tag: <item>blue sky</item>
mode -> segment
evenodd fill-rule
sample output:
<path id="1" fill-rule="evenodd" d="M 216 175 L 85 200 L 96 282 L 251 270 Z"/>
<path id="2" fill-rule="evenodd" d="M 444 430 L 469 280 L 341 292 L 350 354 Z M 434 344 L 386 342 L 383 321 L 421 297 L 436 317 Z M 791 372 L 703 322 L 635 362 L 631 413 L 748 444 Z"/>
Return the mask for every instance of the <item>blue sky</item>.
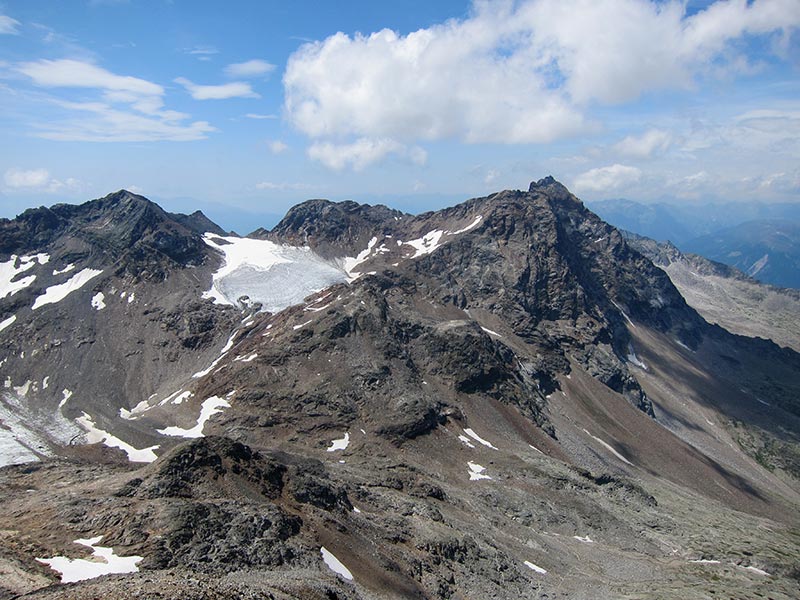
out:
<path id="1" fill-rule="evenodd" d="M 385 203 L 412 212 L 435 208 L 553 174 L 585 200 L 622 197 L 643 200 L 800 202 L 800 0 L 653 2 L 645 0 L 581 0 L 333 2 L 217 2 L 194 0 L 0 0 L 0 216 L 10 217 L 30 206 L 89 200 L 124 187 L 143 194 L 172 210 L 201 209 L 221 224 L 243 232 L 270 223 L 292 205 L 311 196 Z"/>

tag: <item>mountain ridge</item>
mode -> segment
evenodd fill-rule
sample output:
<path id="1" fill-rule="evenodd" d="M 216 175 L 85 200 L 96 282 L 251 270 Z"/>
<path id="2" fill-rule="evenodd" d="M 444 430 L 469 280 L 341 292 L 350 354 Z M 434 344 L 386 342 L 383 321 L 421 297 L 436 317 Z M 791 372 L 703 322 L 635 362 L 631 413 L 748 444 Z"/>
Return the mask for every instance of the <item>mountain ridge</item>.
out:
<path id="1" fill-rule="evenodd" d="M 0 557 L 0 569 L 16 575 L 0 585 L 0 597 L 31 591 L 31 597 L 121 596 L 124 585 L 143 592 L 155 581 L 168 597 L 215 597 L 372 598 L 410 597 L 593 598 L 642 597 L 660 580 L 662 597 L 689 598 L 750 592 L 791 598 L 800 484 L 799 354 L 769 342 L 736 336 L 705 322 L 685 301 L 667 275 L 552 178 L 543 178 L 524 191 L 508 190 L 414 217 L 387 209 L 315 200 L 293 209 L 280 226 L 248 238 L 199 231 L 166 214 L 145 227 L 145 263 L 129 247 L 93 246 L 93 236 L 64 236 L 8 261 L 13 287 L 34 274 L 37 279 L 0 300 L 0 320 L 15 318 L 0 331 L 0 377 L 8 381 L 0 397 L 0 418 L 33 458 L 0 470 L 8 494 L 0 503 L 0 517 L 16 524 Z M 81 555 L 72 540 L 99 536 L 121 556 L 141 556 L 141 572 L 57 587 L 58 575 L 34 558 Z M 267 311 L 247 286 L 290 287 L 310 264 L 337 275 L 330 283 L 305 282 L 300 299 Z M 32 310 L 46 283 L 61 285 L 85 268 L 102 272 L 55 301 Z M 52 435 L 49 448 L 21 433 Z M 54 276 L 69 255 L 77 257 L 72 270 Z M 167 255 L 154 241 L 174 236 Z M 331 555 L 351 576 L 332 570 Z M 115 217 L 98 209 L 94 223 Z"/>

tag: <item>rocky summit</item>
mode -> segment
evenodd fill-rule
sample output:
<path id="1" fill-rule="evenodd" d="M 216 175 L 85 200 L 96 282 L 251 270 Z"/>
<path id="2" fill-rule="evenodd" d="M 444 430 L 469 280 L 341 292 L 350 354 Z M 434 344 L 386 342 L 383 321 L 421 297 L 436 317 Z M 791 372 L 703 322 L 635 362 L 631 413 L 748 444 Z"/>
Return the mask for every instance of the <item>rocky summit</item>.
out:
<path id="1" fill-rule="evenodd" d="M 548 176 L 524 190 L 503 191 L 435 212 L 410 215 L 381 206 L 311 200 L 292 208 L 278 226 L 243 237 L 226 233 L 201 214 L 174 215 L 125 190 L 79 206 L 41 207 L 0 223 L 0 520 L 0 598 L 250 598 L 254 599 L 493 598 L 796 598 L 800 593 L 800 358 L 788 331 L 771 331 L 768 318 L 754 318 L 759 336 L 706 321 L 675 287 L 653 247 L 630 239 L 592 213 L 562 185 Z"/>

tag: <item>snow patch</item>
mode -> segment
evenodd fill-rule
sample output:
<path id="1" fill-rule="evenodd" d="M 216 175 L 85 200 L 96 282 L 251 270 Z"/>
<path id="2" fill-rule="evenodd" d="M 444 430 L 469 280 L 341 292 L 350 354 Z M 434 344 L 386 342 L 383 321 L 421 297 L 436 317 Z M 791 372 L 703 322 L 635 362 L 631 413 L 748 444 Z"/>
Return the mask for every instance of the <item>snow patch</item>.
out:
<path id="1" fill-rule="evenodd" d="M 477 480 L 488 479 L 492 479 L 491 477 L 483 473 L 486 469 L 486 468 L 476 463 L 470 461 L 468 462 L 469 472 L 469 476 L 471 481 Z"/>
<path id="2" fill-rule="evenodd" d="M 544 454 L 541 450 L 534 446 L 530 444 L 528 444 L 529 447 L 537 452 L 541 454 Z"/>
<path id="3" fill-rule="evenodd" d="M 0 321 L 0 331 L 4 330 L 5 329 L 11 325 L 16 321 L 16 315 L 12 315 L 12 316 L 2 321 Z"/>
<path id="4" fill-rule="evenodd" d="M 498 333 L 485 327 L 481 326 L 481 329 L 487 333 L 493 336 L 495 336 L 500 338 L 503 336 Z"/>
<path id="5" fill-rule="evenodd" d="M 548 571 L 543 568 L 538 566 L 533 563 L 528 561 L 524 561 L 525 566 L 526 566 L 532 570 L 540 574 L 546 574 L 547 572 Z"/>
<path id="6" fill-rule="evenodd" d="M 333 571 L 348 581 L 352 581 L 353 577 L 351 573 L 339 559 L 323 546 L 320 550 L 324 563 Z"/>
<path id="7" fill-rule="evenodd" d="M 49 385 L 49 376 L 45 376 L 43 380 L 42 381 L 42 389 L 47 389 Z"/>
<path id="8" fill-rule="evenodd" d="M 766 254 L 758 260 L 747 270 L 747 274 L 752 277 L 754 277 L 767 265 L 770 255 Z"/>
<path id="9" fill-rule="evenodd" d="M 421 238 L 404 242 L 405 245 L 410 245 L 415 249 L 415 253 L 409 258 L 417 258 L 432 253 L 441 245 L 440 243 L 441 239 L 445 232 L 442 230 L 433 230 L 426 234 Z"/>
<path id="10" fill-rule="evenodd" d="M 309 320 L 305 322 L 298 325 L 294 325 L 293 328 L 293 330 L 298 330 L 311 323 L 312 323 L 312 320 Z"/>
<path id="11" fill-rule="evenodd" d="M 499 450 L 494 445 L 479 436 L 470 428 L 466 428 L 463 433 L 465 433 L 474 440 L 481 444 L 495 450 Z"/>
<path id="12" fill-rule="evenodd" d="M 105 308 L 106 306 L 104 301 L 105 297 L 103 292 L 98 292 L 92 297 L 91 302 L 92 307 L 99 311 Z"/>
<path id="13" fill-rule="evenodd" d="M 635 324 L 632 321 L 625 311 L 621 308 L 622 307 L 613 300 L 610 300 L 613 305 L 617 308 L 629 324 L 634 328 L 636 328 Z"/>
<path id="14" fill-rule="evenodd" d="M 758 574 L 760 575 L 769 576 L 771 574 L 763 570 L 753 566 L 745 566 L 747 567 L 742 567 L 745 569 Z"/>
<path id="15" fill-rule="evenodd" d="M 132 556 L 122 557 L 115 554 L 113 548 L 97 546 L 104 536 L 99 536 L 89 539 L 77 539 L 73 542 L 93 549 L 92 559 L 72 559 L 62 556 L 58 556 L 50 558 L 35 558 L 38 562 L 46 564 L 60 573 L 62 583 L 69 583 L 91 579 L 109 574 L 117 574 L 138 572 L 138 563 L 144 559 L 140 556 Z"/>
<path id="16" fill-rule="evenodd" d="M 33 311 L 34 310 L 48 304 L 56 303 L 62 300 L 72 292 L 78 290 L 89 281 L 103 272 L 99 270 L 87 268 L 80 271 L 67 281 L 67 282 L 48 287 L 43 294 L 37 297 L 32 307 Z"/>
<path id="17" fill-rule="evenodd" d="M 572 537 L 582 543 L 594 543 L 594 542 L 588 535 L 584 537 L 578 536 L 577 535 Z"/>
<path id="18" fill-rule="evenodd" d="M 152 408 L 149 404 L 149 399 L 151 399 L 157 394 L 153 394 L 146 400 L 140 401 L 133 409 L 129 410 L 120 407 L 119 414 L 120 417 L 126 420 L 134 420 L 139 418 L 141 414 Z"/>
<path id="19" fill-rule="evenodd" d="M 456 235 L 464 233 L 478 226 L 482 219 L 482 215 L 478 215 L 471 224 L 459 230 L 452 232 L 453 235 Z"/>
<path id="20" fill-rule="evenodd" d="M 20 274 L 35 266 L 37 262 L 33 257 L 19 257 L 16 255 L 11 255 L 9 261 L 4 262 L 0 262 L 0 299 L 10 296 L 31 285 L 36 278 L 36 275 L 31 275 L 15 281 L 11 281 Z"/>
<path id="21" fill-rule="evenodd" d="M 331 445 L 327 448 L 327 452 L 332 452 L 340 450 L 345 450 L 349 445 L 350 441 L 350 437 L 349 432 L 346 432 L 342 438 L 332 440 Z"/>
<path id="22" fill-rule="evenodd" d="M 601 439 L 595 436 L 590 433 L 585 429 L 583 429 L 584 432 L 606 448 L 608 450 L 619 459 L 629 465 L 633 466 L 631 462 L 630 462 L 609 444 Z"/>
<path id="23" fill-rule="evenodd" d="M 258 357 L 258 353 L 253 353 L 247 356 L 238 356 L 234 358 L 234 362 L 239 362 L 248 363 L 252 361 Z"/>
<path id="24" fill-rule="evenodd" d="M 475 447 L 471 442 L 469 438 L 463 435 L 458 435 L 458 439 L 468 447 L 472 449 L 476 448 Z"/>
<path id="25" fill-rule="evenodd" d="M 62 390 L 62 399 L 59 404 L 59 408 L 63 408 L 67 401 L 72 397 L 73 393 L 71 390 L 65 388 L 65 389 Z"/>
<path id="26" fill-rule="evenodd" d="M 190 398 L 190 397 L 194 396 L 194 393 L 190 391 L 185 391 L 173 399 L 171 403 L 175 405 L 179 405 Z"/>
<path id="27" fill-rule="evenodd" d="M 198 438 L 203 437 L 203 429 L 207 421 L 214 415 L 222 412 L 222 409 L 230 407 L 230 403 L 226 400 L 216 396 L 212 396 L 204 401 L 201 407 L 201 411 L 195 426 L 189 429 L 180 428 L 176 426 L 173 426 L 157 430 L 161 434 L 169 436 L 191 438 Z"/>
<path id="28" fill-rule="evenodd" d="M 348 276 L 348 280 L 351 282 L 360 277 L 361 273 L 354 273 L 354 269 L 367 260 L 373 253 L 373 249 L 377 243 L 378 239 L 377 237 L 372 237 L 369 242 L 366 249 L 362 250 L 356 257 L 345 257 L 343 260 L 343 267 Z M 382 244 L 381 249 L 386 248 Z"/>
<path id="29" fill-rule="evenodd" d="M 130 462 L 144 462 L 149 463 L 155 461 L 158 457 L 153 451 L 161 446 L 157 445 L 141 449 L 138 449 L 116 437 L 110 433 L 96 427 L 91 416 L 85 412 L 75 420 L 86 430 L 86 438 L 88 444 L 101 443 L 107 447 L 118 448 L 124 451 L 127 455 Z"/>
<path id="30" fill-rule="evenodd" d="M 33 382 L 31 380 L 27 380 L 24 384 L 20 386 L 16 386 L 13 388 L 16 394 L 22 397 L 27 396 Z"/>
<path id="31" fill-rule="evenodd" d="M 628 348 L 629 351 L 627 357 L 627 361 L 632 364 L 644 370 L 649 370 L 646 364 L 638 358 L 631 344 Z"/>
<path id="32" fill-rule="evenodd" d="M 210 373 L 219 363 L 226 355 L 228 351 L 232 348 L 236 335 L 235 331 L 229 338 L 224 346 L 220 352 L 220 356 L 216 359 L 205 369 L 197 372 L 192 375 L 193 378 L 200 378 Z M 163 400 L 161 404 L 166 403 Z"/>
<path id="33" fill-rule="evenodd" d="M 697 560 L 689 560 L 690 563 L 703 564 L 720 564 L 720 560 L 706 559 L 699 559 Z"/>
<path id="34" fill-rule="evenodd" d="M 66 273 L 74 269 L 75 267 L 74 263 L 71 263 L 67 265 L 62 269 L 54 269 L 52 273 L 54 276 Z"/>

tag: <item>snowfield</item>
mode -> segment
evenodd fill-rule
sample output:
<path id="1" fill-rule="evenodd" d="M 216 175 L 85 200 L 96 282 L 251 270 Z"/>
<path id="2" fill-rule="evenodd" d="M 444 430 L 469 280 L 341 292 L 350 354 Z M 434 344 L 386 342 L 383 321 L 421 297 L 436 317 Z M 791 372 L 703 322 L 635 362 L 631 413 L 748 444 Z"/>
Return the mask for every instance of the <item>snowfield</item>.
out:
<path id="1" fill-rule="evenodd" d="M 529 561 L 524 561 L 524 564 L 530 569 L 540 574 L 546 574 L 547 572 L 545 569 Z"/>
<path id="2" fill-rule="evenodd" d="M 250 302 L 261 302 L 263 311 L 278 312 L 290 306 L 301 303 L 305 297 L 335 284 L 347 281 L 348 275 L 345 270 L 318 256 L 309 247 L 296 247 L 276 244 L 270 241 L 235 237 L 224 237 L 206 233 L 203 240 L 209 245 L 224 254 L 224 264 L 213 276 L 212 288 L 203 294 L 203 298 L 210 298 L 216 303 L 237 306 L 240 297 L 247 296 Z"/>
<path id="3" fill-rule="evenodd" d="M 487 447 L 496 450 L 498 449 L 495 446 L 486 440 L 477 435 L 471 428 L 467 428 L 463 430 L 467 435 L 477 442 Z"/>
<path id="4" fill-rule="evenodd" d="M 327 448 L 327 452 L 333 452 L 339 450 L 345 450 L 349 446 L 350 440 L 350 435 L 347 431 L 342 438 L 336 439 L 331 441 L 331 445 Z"/>
<path id="5" fill-rule="evenodd" d="M 195 426 L 189 429 L 173 426 L 157 430 L 161 434 L 169 436 L 191 438 L 199 438 L 204 436 L 203 431 L 206 422 L 214 415 L 222 412 L 222 409 L 230 407 L 230 403 L 225 399 L 220 398 L 216 396 L 212 396 L 202 403 L 201 411 Z"/>
<path id="6" fill-rule="evenodd" d="M 342 562 L 323 546 L 320 550 L 324 563 L 333 571 L 347 580 L 353 580 L 353 577 L 350 571 L 346 568 Z"/>
<path id="7" fill-rule="evenodd" d="M 16 321 L 16 315 L 12 315 L 12 316 L 2 321 L 0 321 L 0 331 L 4 330 L 5 329 L 11 325 Z"/>
<path id="8" fill-rule="evenodd" d="M 0 461 L 0 467 L 10 465 L 38 461 L 41 456 L 50 456 L 52 443 L 67 444 L 71 438 L 82 431 L 73 422 L 64 418 L 59 411 L 44 413 L 32 408 L 26 398 L 6 391 L 0 398 Z M 12 382 L 8 381 L 8 390 L 15 389 Z"/>
<path id="9" fill-rule="evenodd" d="M 23 256 L 11 255 L 9 261 L 4 262 L 0 262 L 0 299 L 10 296 L 32 284 L 37 275 L 32 275 L 19 279 L 13 280 L 20 274 L 32 268 L 37 264 L 46 264 L 49 260 L 49 255 L 45 254 L 38 254 L 31 256 Z"/>
<path id="10" fill-rule="evenodd" d="M 100 270 L 87 268 L 80 271 L 67 281 L 47 288 L 44 294 L 37 297 L 31 309 L 35 310 L 45 305 L 59 302 L 72 292 L 78 290 L 89 281 L 103 272 Z"/>
<path id="11" fill-rule="evenodd" d="M 154 451 L 160 447 L 156 445 L 142 449 L 138 449 L 102 429 L 97 428 L 91 416 L 85 412 L 75 420 L 86 430 L 87 444 L 102 443 L 107 447 L 118 448 L 124 451 L 127 455 L 130 462 L 144 462 L 149 463 L 154 461 L 158 458 Z"/>
<path id="12" fill-rule="evenodd" d="M 486 479 L 488 480 L 492 478 L 484 473 L 486 468 L 469 460 L 468 464 L 469 470 L 469 476 L 471 481 Z"/>
<path id="13" fill-rule="evenodd" d="M 261 303 L 263 311 L 276 312 L 300 303 L 308 296 L 338 283 L 351 282 L 362 275 L 359 266 L 371 258 L 392 251 L 377 237 L 372 237 L 365 248 L 355 257 L 344 256 L 329 261 L 314 253 L 311 248 L 277 244 L 271 241 L 205 233 L 203 237 L 206 244 L 223 254 L 224 262 L 213 276 L 212 288 L 203 293 L 203 298 L 212 299 L 215 303 L 236 306 L 242 304 Z M 467 232 L 480 224 L 482 218 L 479 214 L 465 227 L 456 231 L 434 230 L 417 239 L 404 242 L 397 239 L 398 246 L 410 246 L 414 251 L 406 257 L 416 258 L 433 252 L 452 237 Z M 247 301 L 239 301 L 246 296 Z"/>
<path id="14" fill-rule="evenodd" d="M 47 565 L 60 573 L 62 583 L 70 583 L 99 577 L 103 575 L 138 572 L 138 563 L 144 559 L 140 556 L 134 556 L 122 557 L 115 554 L 113 548 L 97 546 L 104 536 L 99 536 L 88 539 L 77 539 L 73 542 L 93 549 L 93 560 L 81 559 L 72 559 L 62 556 L 58 556 L 50 558 L 36 558 L 37 561 Z"/>

